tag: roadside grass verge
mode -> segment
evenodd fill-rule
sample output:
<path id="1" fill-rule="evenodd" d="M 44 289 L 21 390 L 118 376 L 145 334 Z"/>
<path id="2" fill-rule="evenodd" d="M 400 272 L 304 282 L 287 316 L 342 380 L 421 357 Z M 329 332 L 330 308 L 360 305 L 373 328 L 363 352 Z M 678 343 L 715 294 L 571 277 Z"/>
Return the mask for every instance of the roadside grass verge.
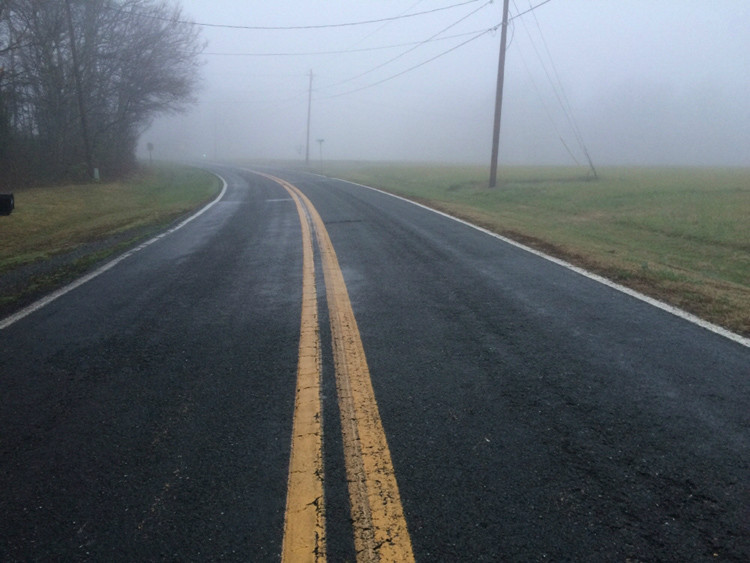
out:
<path id="1" fill-rule="evenodd" d="M 18 189 L 14 192 L 16 208 L 10 216 L 0 218 L 0 313 L 6 312 L 74 279 L 104 260 L 135 245 L 216 196 L 221 186 L 217 178 L 206 171 L 184 167 L 164 165 L 146 168 L 128 180 L 110 183 Z"/>
<path id="2" fill-rule="evenodd" d="M 449 213 L 607 277 L 612 280 L 679 307 L 740 334 L 750 336 L 750 169 L 712 168 L 604 168 L 598 180 L 587 179 L 585 169 L 549 167 L 510 167 L 499 170 L 500 187 L 487 189 L 487 171 L 484 167 L 392 164 L 327 164 L 324 173 L 390 191 Z"/>

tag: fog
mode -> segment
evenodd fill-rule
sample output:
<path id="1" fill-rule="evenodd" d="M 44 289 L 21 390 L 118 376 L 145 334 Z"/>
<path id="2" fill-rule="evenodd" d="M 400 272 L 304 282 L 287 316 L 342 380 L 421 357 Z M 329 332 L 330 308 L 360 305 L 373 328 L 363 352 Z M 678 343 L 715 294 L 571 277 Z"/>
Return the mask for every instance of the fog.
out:
<path id="1" fill-rule="evenodd" d="M 298 0 L 181 0 L 185 17 L 201 24 L 206 47 L 197 104 L 185 114 L 158 119 L 141 139 L 154 144 L 154 158 L 259 159 L 305 159 L 309 81 L 312 72 L 310 159 L 489 163 L 503 0 L 464 2 L 460 0 L 323 0 L 313 2 Z M 750 165 L 750 3 L 745 0 L 628 0 L 551 0 L 512 20 L 509 26 L 499 161 L 503 164 L 584 164 L 584 146 L 596 165 Z M 511 18 L 544 0 L 511 0 Z M 330 26 L 304 29 L 246 29 L 241 27 L 291 27 Z M 357 25 L 339 25 L 397 17 L 380 22 Z"/>

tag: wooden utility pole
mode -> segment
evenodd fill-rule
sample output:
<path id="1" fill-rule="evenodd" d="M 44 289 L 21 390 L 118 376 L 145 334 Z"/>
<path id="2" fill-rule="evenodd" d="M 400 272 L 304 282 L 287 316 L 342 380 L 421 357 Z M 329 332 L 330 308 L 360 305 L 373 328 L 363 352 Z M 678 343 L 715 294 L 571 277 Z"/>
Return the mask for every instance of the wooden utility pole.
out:
<path id="1" fill-rule="evenodd" d="M 82 89 L 82 84 L 78 59 L 76 42 L 71 12 L 70 0 L 65 1 L 71 47 L 71 51 L 73 66 L 73 70 L 76 87 L 77 96 L 81 125 L 81 131 L 85 157 L 89 178 L 97 179 L 97 173 L 94 168 L 92 154 L 89 139 L 88 128 Z"/>
<path id="2" fill-rule="evenodd" d="M 309 83 L 308 102 L 307 125 L 307 132 L 306 151 L 305 162 L 308 167 L 309 165 L 310 139 L 310 133 L 311 111 L 311 98 L 313 75 L 312 70 L 310 70 L 309 75 Z"/>
<path id="3" fill-rule="evenodd" d="M 317 139 L 317 141 L 319 145 L 320 162 L 321 168 L 322 166 L 323 161 L 322 152 L 322 148 L 324 140 L 325 139 Z"/>
<path id="4" fill-rule="evenodd" d="M 498 69 L 493 137 L 489 187 L 494 188 L 497 183 L 497 166 L 499 147 L 499 140 L 503 94 L 504 74 L 506 47 L 508 20 L 509 0 L 504 0 L 500 50 Z"/>

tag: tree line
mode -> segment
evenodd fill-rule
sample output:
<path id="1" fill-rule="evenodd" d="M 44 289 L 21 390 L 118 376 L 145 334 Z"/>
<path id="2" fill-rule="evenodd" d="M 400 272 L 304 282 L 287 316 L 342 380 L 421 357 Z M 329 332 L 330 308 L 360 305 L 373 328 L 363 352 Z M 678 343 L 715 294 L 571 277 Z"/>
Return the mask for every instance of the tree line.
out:
<path id="1" fill-rule="evenodd" d="M 115 178 L 131 171 L 136 165 L 135 153 L 139 136 L 157 115 L 183 110 L 192 101 L 198 78 L 198 58 L 204 47 L 196 26 L 184 21 L 179 6 L 163 0 L 0 0 L 0 188 L 34 184 L 89 180 L 97 173 L 106 178 Z"/>

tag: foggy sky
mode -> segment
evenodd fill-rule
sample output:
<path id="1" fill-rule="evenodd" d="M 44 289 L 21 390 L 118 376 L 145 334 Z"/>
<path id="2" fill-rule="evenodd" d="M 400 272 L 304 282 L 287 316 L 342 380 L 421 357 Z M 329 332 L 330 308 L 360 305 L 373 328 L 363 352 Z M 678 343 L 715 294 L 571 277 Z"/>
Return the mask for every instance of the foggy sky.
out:
<path id="1" fill-rule="evenodd" d="M 489 162 L 500 34 L 499 29 L 456 47 L 502 22 L 502 0 L 477 1 L 447 10 L 380 23 L 319 29 L 259 30 L 201 27 L 206 44 L 199 103 L 184 115 L 159 119 L 141 139 L 155 144 L 154 158 L 305 158 L 309 74 L 313 73 L 310 157 L 319 160 L 321 144 L 323 159 L 397 160 L 481 163 Z M 750 3 L 745 0 L 553 0 L 510 22 L 500 149 L 500 164 L 572 164 L 585 161 L 580 138 L 596 165 L 750 165 Z M 187 18 L 199 23 L 281 27 L 341 24 L 411 14 L 457 4 L 461 0 L 180 0 Z M 510 3 L 512 17 L 543 0 L 516 0 Z M 415 46 L 454 24 L 439 37 L 461 35 Z M 313 54 L 324 51 L 348 51 L 336 54 Z M 559 99 L 571 109 L 566 115 Z"/>

